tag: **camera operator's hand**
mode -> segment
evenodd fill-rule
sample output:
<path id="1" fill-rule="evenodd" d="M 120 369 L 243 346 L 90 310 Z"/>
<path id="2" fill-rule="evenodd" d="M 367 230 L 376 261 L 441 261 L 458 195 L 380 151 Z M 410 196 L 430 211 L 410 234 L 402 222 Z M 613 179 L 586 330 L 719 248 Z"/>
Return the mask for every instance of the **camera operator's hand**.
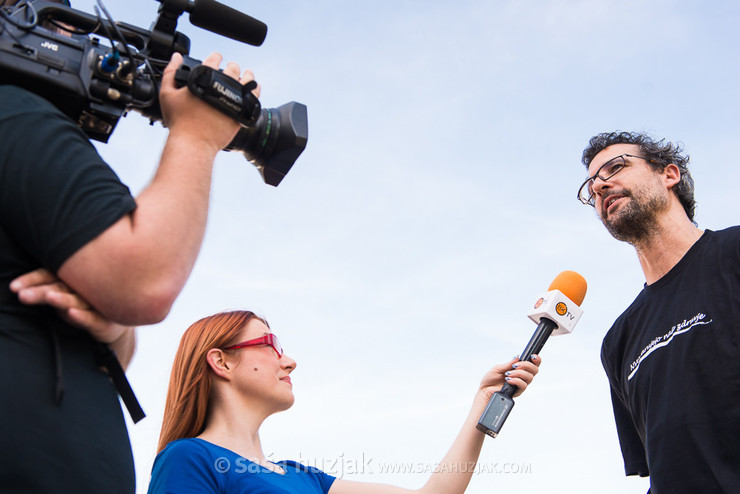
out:
<path id="1" fill-rule="evenodd" d="M 124 369 L 130 361 L 135 347 L 135 328 L 118 324 L 107 319 L 92 307 L 81 297 L 46 269 L 41 268 L 25 274 L 12 281 L 10 285 L 11 291 L 16 293 L 20 302 L 27 305 L 48 305 L 55 308 L 60 316 L 67 322 L 86 331 L 97 341 L 110 344 L 112 348 L 116 353 Z"/>
<path id="2" fill-rule="evenodd" d="M 183 61 L 181 54 L 175 53 L 164 71 L 160 93 L 160 104 L 165 125 L 170 129 L 171 134 L 185 137 L 208 147 L 216 152 L 226 147 L 234 138 L 240 127 L 236 121 L 226 116 L 192 94 L 187 87 L 176 88 L 174 79 L 175 73 Z M 254 76 L 250 70 L 246 70 L 240 78 L 240 68 L 235 62 L 229 62 L 223 72 L 244 85 L 253 80 Z M 217 53 L 212 53 L 203 61 L 203 65 L 213 68 L 218 69 L 223 57 Z M 260 94 L 260 89 L 259 85 L 252 92 L 257 98 Z"/>

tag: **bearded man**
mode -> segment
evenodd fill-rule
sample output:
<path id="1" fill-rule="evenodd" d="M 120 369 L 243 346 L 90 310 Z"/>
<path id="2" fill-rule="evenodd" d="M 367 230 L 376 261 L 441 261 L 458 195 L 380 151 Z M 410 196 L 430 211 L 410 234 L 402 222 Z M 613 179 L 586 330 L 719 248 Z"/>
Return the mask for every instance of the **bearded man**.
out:
<path id="1" fill-rule="evenodd" d="M 740 311 L 740 226 L 718 231 L 702 230 L 693 222 L 695 206 L 693 181 L 687 167 L 689 158 L 678 145 L 637 133 L 618 132 L 595 135 L 583 153 L 582 163 L 588 168 L 588 177 L 579 190 L 578 198 L 592 207 L 613 237 L 634 246 L 646 280 L 643 290 L 615 322 L 603 340 L 601 358 L 610 383 L 615 420 L 627 475 L 650 476 L 651 494 L 740 493 L 740 340 L 737 322 Z"/>

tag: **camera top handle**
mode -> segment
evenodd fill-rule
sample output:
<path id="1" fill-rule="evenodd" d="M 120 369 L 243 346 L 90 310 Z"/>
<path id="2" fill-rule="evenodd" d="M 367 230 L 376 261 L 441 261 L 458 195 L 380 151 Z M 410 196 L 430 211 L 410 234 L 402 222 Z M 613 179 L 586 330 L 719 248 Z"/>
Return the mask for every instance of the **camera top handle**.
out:
<path id="1" fill-rule="evenodd" d="M 262 22 L 252 17 L 213 0 L 156 0 L 161 3 L 156 21 L 150 31 L 125 23 L 115 23 L 127 42 L 141 51 L 143 55 L 162 60 L 168 60 L 175 51 L 185 55 L 189 54 L 190 42 L 187 37 L 176 31 L 178 18 L 186 11 L 190 14 L 190 22 L 194 25 L 234 40 L 255 46 L 259 46 L 263 43 L 267 33 L 267 26 Z M 101 23 L 106 24 L 107 30 L 111 31 L 110 21 L 74 9 L 60 4 L 41 0 L 35 0 L 34 5 L 40 22 L 49 19 L 65 23 L 90 32 L 98 32 Z"/>

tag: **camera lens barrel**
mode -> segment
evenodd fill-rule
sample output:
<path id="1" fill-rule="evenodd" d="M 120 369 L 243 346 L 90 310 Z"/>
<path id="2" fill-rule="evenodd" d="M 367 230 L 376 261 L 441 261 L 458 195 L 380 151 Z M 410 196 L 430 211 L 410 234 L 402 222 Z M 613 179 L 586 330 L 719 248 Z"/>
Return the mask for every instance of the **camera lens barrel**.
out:
<path id="1" fill-rule="evenodd" d="M 225 150 L 241 152 L 260 172 L 265 182 L 270 185 L 277 186 L 289 171 L 306 146 L 308 138 L 308 130 L 307 109 L 305 105 L 295 102 L 289 102 L 277 108 L 262 109 L 259 117 L 254 125 L 249 127 L 243 127 Z"/>

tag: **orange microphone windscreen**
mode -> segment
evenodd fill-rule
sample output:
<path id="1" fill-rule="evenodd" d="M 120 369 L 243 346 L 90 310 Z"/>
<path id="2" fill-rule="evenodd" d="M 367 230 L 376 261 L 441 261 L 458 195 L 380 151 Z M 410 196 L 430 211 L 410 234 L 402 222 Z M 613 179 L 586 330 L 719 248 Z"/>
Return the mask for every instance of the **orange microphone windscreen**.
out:
<path id="1" fill-rule="evenodd" d="M 584 277 L 578 273 L 573 271 L 564 271 L 558 274 L 549 287 L 548 291 L 557 289 L 577 305 L 580 306 L 585 297 L 587 289 L 587 283 Z"/>

